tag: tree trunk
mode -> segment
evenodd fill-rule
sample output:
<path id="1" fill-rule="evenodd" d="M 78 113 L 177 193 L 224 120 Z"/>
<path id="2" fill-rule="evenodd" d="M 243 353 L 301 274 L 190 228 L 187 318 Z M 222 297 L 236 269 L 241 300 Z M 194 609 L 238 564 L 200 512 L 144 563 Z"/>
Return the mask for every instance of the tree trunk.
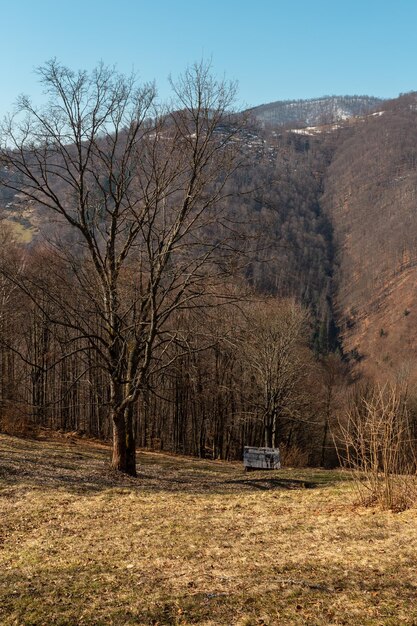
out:
<path id="1" fill-rule="evenodd" d="M 123 414 L 114 413 L 112 417 L 113 427 L 113 434 L 112 467 L 113 468 L 119 471 L 127 473 L 127 461 L 126 428 Z"/>
<path id="2" fill-rule="evenodd" d="M 326 417 L 324 425 L 323 440 L 322 439 L 321 453 L 321 457 L 320 464 L 323 468 L 325 465 L 325 457 L 327 442 L 329 423 L 327 417 Z"/>
<path id="3" fill-rule="evenodd" d="M 113 420 L 113 435 L 112 468 L 132 476 L 137 476 L 136 467 L 136 444 L 134 436 L 131 430 L 127 427 L 123 416 Z"/>
<path id="4" fill-rule="evenodd" d="M 264 424 L 264 442 L 265 447 L 272 447 L 272 440 L 273 434 L 272 423 L 272 419 L 270 415 L 267 415 Z"/>
<path id="5" fill-rule="evenodd" d="M 325 416 L 323 437 L 321 451 L 321 456 L 320 465 L 324 468 L 325 460 L 325 454 L 326 450 L 328 433 L 329 429 L 329 423 L 331 411 L 332 393 L 332 389 L 333 385 L 329 384 L 327 391 L 326 406 L 326 411 Z"/>
<path id="6" fill-rule="evenodd" d="M 113 428 L 113 437 L 112 468 L 132 476 L 137 476 L 136 467 L 136 443 L 133 425 L 133 405 L 129 405 L 123 412 L 114 411 L 112 416 Z"/>
<path id="7" fill-rule="evenodd" d="M 111 464 L 112 468 L 132 476 L 136 476 L 136 449 L 135 430 L 133 420 L 133 402 L 128 402 L 123 409 L 121 408 L 129 394 L 129 389 L 117 380 L 111 379 L 110 383 L 111 389 L 111 415 L 113 427 L 113 443 L 112 460 Z"/>
<path id="8" fill-rule="evenodd" d="M 125 418 L 126 440 L 126 473 L 130 475 L 135 477 L 137 476 L 136 467 L 136 430 L 134 426 L 134 417 L 133 404 L 129 404 L 126 408 L 124 418 Z"/>

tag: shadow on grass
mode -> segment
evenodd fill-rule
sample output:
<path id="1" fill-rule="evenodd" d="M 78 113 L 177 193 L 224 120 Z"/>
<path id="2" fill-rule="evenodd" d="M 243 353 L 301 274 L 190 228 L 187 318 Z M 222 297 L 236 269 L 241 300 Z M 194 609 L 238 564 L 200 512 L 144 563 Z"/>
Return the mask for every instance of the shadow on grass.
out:
<path id="1" fill-rule="evenodd" d="M 254 489 L 264 490 L 277 489 L 309 489 L 318 487 L 319 483 L 304 480 L 296 479 L 265 478 L 261 477 L 259 478 L 247 479 L 243 479 L 230 481 L 230 483 L 247 487 L 251 487 Z"/>
<path id="2" fill-rule="evenodd" d="M 106 447 L 80 441 L 69 446 L 67 442 L 30 440 L 0 435 L 0 494 L 6 495 L 5 489 L 18 486 L 46 489 L 61 489 L 83 494 L 117 488 L 138 491 L 186 492 L 191 494 L 206 493 L 220 493 L 280 490 L 309 489 L 320 486 L 332 485 L 341 479 L 340 474 L 326 470 L 280 470 L 269 472 L 261 471 L 251 472 L 250 477 L 244 471 L 240 464 L 196 459 L 149 452 L 138 452 L 138 478 L 133 478 L 110 469 L 110 450 Z"/>

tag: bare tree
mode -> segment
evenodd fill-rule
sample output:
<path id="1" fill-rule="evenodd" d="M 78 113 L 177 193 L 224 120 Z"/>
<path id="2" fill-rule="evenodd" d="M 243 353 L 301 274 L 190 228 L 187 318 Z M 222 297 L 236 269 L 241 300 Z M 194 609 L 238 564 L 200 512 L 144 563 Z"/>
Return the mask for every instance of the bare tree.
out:
<path id="1" fill-rule="evenodd" d="M 50 97 L 49 104 L 41 109 L 34 107 L 28 97 L 20 97 L 17 112 L 3 124 L 1 150 L 2 184 L 19 193 L 20 197 L 55 216 L 56 223 L 53 227 L 57 252 L 65 262 L 70 278 L 63 275 L 57 288 L 46 287 L 57 312 L 53 321 L 76 331 L 78 341 L 83 340 L 87 349 L 99 354 L 109 377 L 110 391 L 110 412 L 113 425 L 113 467 L 132 475 L 136 473 L 134 406 L 149 376 L 163 366 L 167 347 L 180 339 L 172 322 L 175 312 L 198 302 L 200 307 L 205 294 L 214 291 L 216 276 L 230 272 L 233 264 L 228 261 L 234 253 L 233 236 L 227 224 L 220 231 L 222 204 L 229 177 L 237 165 L 237 122 L 229 114 L 235 95 L 235 84 L 215 80 L 204 62 L 189 68 L 177 82 L 171 81 L 176 103 L 171 111 L 161 111 L 156 105 L 156 93 L 153 85 L 137 87 L 134 77 L 127 78 L 100 64 L 91 74 L 83 71 L 74 72 L 52 60 L 39 69 L 40 79 Z M 25 283 L 25 291 L 31 293 L 31 284 Z"/>
<path id="2" fill-rule="evenodd" d="M 262 415 L 265 446 L 275 447 L 281 439 L 279 429 L 287 419 L 293 420 L 298 416 L 303 394 L 303 378 L 307 373 L 309 358 L 305 349 L 308 315 L 301 306 L 290 300 L 271 299 L 256 304 L 252 303 L 246 312 L 244 310 L 245 323 L 240 340 L 240 350 L 246 367 L 253 377 L 259 392 L 259 407 Z"/>
<path id="3" fill-rule="evenodd" d="M 352 470 L 356 486 L 363 504 L 368 505 L 379 504 L 385 508 L 400 510 L 407 508 L 415 503 L 416 493 L 415 469 L 416 470 L 415 441 L 408 404 L 407 389 L 405 385 L 387 383 L 382 385 L 369 386 L 362 390 L 353 398 L 345 420 L 339 420 L 339 440 L 342 459 L 348 468 Z"/>

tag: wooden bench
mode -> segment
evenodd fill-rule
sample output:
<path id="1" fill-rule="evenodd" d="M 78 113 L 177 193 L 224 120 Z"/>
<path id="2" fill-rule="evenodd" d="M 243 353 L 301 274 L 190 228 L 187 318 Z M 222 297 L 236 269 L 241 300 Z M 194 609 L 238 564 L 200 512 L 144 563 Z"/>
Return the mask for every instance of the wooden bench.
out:
<path id="1" fill-rule="evenodd" d="M 276 470 L 281 468 L 280 460 L 279 448 L 258 447 L 253 447 L 245 446 L 244 449 L 243 459 L 245 470 L 248 471 L 259 469 L 266 470 Z"/>

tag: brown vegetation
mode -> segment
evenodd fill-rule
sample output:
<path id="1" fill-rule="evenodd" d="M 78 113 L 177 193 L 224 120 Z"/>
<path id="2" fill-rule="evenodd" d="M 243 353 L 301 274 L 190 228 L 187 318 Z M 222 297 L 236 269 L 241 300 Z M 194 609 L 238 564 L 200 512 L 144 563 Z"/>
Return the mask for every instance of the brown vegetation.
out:
<path id="1" fill-rule="evenodd" d="M 406 387 L 385 384 L 364 388 L 361 394 L 352 400 L 346 420 L 339 424 L 342 455 L 346 466 L 353 471 L 354 480 L 363 505 L 377 505 L 393 510 L 405 510 L 417 502 L 416 455 L 416 446 L 415 425 L 411 419 Z"/>
<path id="2" fill-rule="evenodd" d="M 413 312 L 415 304 L 416 219 L 415 194 L 417 175 L 417 129 L 415 108 L 416 94 L 410 94 L 384 106 L 383 114 L 374 114 L 351 125 L 346 139 L 338 145 L 331 164 L 326 174 L 323 204 L 334 226 L 338 263 L 336 282 L 336 306 L 344 352 L 358 362 L 361 370 L 375 379 L 388 378 L 393 381 L 407 371 L 415 380 L 416 372 L 414 362 L 416 340 L 415 325 L 407 316 Z"/>
<path id="3" fill-rule="evenodd" d="M 141 451 L 139 458 L 140 481 L 106 470 L 109 448 L 72 437 L 41 441 L 24 440 L 1 436 L 0 496 L 1 538 L 0 622 L 6 626 L 52 624 L 120 625 L 133 624 L 275 625 L 280 624 L 344 624 L 366 626 L 412 624 L 417 618 L 415 603 L 415 551 L 417 547 L 416 511 L 397 514 L 354 507 L 352 485 L 340 472 L 285 470 L 266 474 L 259 472 L 246 476 L 240 464 L 195 460 Z"/>
<path id="4" fill-rule="evenodd" d="M 196 64 L 171 84 L 177 107 L 170 111 L 156 106 L 154 85 L 138 86 L 134 78 L 122 76 L 101 64 L 91 72 L 75 72 L 53 60 L 38 69 L 43 87 L 51 100 L 42 108 L 36 108 L 27 97 L 20 97 L 17 112 L 4 121 L 1 128 L 2 185 L 37 206 L 62 227 L 32 273 L 12 271 L 3 263 L 2 274 L 32 302 L 41 326 L 35 347 L 44 352 L 36 361 L 32 376 L 42 379 L 49 366 L 47 340 L 58 328 L 71 334 L 60 362 L 67 362 L 66 357 L 80 354 L 85 363 L 77 361 L 78 371 L 92 368 L 88 360 L 98 360 L 107 380 L 106 406 L 112 427 L 114 468 L 135 476 L 136 427 L 133 413 L 152 373 L 166 367 L 160 356 L 182 341 L 172 322 L 177 312 L 204 305 L 213 284 L 230 275 L 231 257 L 238 245 L 222 235 L 223 200 L 228 180 L 237 165 L 239 153 L 233 141 L 240 127 L 237 117 L 229 121 L 235 94 L 234 84 L 215 80 L 204 63 Z M 48 259 L 54 267 L 56 282 L 46 278 Z M 43 404 L 42 398 L 34 398 L 34 407 Z M 44 380 L 39 381 L 45 395 Z"/>

